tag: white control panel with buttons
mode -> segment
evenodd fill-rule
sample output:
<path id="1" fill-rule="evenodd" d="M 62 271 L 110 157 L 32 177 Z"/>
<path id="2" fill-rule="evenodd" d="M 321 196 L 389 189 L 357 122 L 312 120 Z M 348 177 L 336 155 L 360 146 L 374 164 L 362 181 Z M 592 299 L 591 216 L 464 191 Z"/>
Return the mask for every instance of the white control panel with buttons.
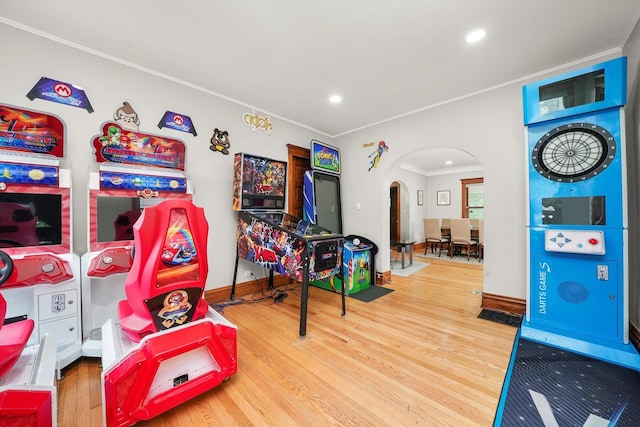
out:
<path id="1" fill-rule="evenodd" d="M 555 252 L 598 255 L 603 255 L 606 253 L 604 235 L 603 231 L 595 230 L 564 230 L 554 229 L 552 230 L 545 230 L 545 251 Z"/>

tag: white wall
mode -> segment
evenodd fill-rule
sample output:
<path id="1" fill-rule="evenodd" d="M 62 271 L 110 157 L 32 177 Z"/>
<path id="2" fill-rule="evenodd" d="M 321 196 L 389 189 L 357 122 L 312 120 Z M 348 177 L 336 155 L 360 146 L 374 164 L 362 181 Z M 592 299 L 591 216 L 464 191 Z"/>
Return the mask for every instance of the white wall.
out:
<path id="1" fill-rule="evenodd" d="M 229 131 L 232 152 L 245 152 L 287 161 L 287 143 L 309 148 L 311 139 L 327 140 L 324 136 L 272 117 L 273 130 L 270 135 L 262 130 L 254 130 L 242 122 L 242 116 L 251 109 L 124 65 L 95 56 L 22 31 L 0 23 L 0 38 L 3 42 L 3 63 L 0 69 L 0 102 L 28 109 L 42 111 L 58 116 L 65 122 L 67 129 L 66 157 L 61 162 L 61 167 L 72 168 L 73 236 L 73 251 L 80 255 L 87 251 L 87 186 L 89 170 L 98 170 L 90 143 L 100 131 L 102 123 L 112 119 L 113 114 L 124 101 L 129 101 L 140 117 L 142 132 L 164 135 L 184 141 L 186 145 L 186 175 L 193 182 L 196 203 L 204 208 L 210 227 L 208 245 L 210 273 L 207 282 L 207 289 L 231 285 L 235 255 L 236 214 L 231 210 L 233 157 L 213 152 L 208 148 L 213 129 L 217 128 Z M 38 99 L 31 101 L 25 96 L 42 76 L 78 85 L 84 88 L 95 111 L 91 115 L 85 110 Z M 197 130 L 197 136 L 169 129 L 158 129 L 157 124 L 166 110 L 180 113 L 190 116 Z M 241 261 L 238 282 L 244 281 L 243 269 L 251 269 L 260 277 L 265 273 L 256 265 Z M 212 73 L 216 70 L 202 70 L 203 73 Z"/>

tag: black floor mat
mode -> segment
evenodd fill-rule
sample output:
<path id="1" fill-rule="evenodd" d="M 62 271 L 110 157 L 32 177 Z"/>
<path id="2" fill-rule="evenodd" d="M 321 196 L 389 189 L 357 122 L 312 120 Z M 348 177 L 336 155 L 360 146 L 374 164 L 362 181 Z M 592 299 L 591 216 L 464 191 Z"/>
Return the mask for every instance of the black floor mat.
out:
<path id="1" fill-rule="evenodd" d="M 499 311 L 483 309 L 478 316 L 479 318 L 492 321 L 503 324 L 515 327 L 520 327 L 522 321 L 522 317 L 517 315 L 510 314 Z"/>
<path id="2" fill-rule="evenodd" d="M 595 426 L 605 425 L 621 427 L 636 427 L 640 425 L 640 372 L 526 339 L 520 337 L 514 349 L 515 357 L 506 378 L 494 425 L 503 427 L 522 426 Z"/>
<path id="3" fill-rule="evenodd" d="M 376 299 L 394 291 L 393 289 L 388 288 L 380 286 L 374 285 L 367 288 L 359 292 L 353 294 L 347 295 L 351 298 L 356 299 L 360 301 L 366 302 L 370 302 Z"/>

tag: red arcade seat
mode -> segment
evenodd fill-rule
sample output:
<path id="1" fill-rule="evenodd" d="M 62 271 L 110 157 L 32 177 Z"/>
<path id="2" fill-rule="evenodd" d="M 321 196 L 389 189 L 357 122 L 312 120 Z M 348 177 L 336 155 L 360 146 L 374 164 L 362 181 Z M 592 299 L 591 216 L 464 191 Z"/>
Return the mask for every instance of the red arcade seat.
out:
<path id="1" fill-rule="evenodd" d="M 118 306 L 118 313 L 122 329 L 133 341 L 137 342 L 146 335 L 203 318 L 208 310 L 208 302 L 202 297 L 208 272 L 207 249 L 208 224 L 202 209 L 185 200 L 168 200 L 154 207 L 146 208 L 134 226 L 135 254 L 132 267 L 125 281 L 125 291 L 128 299 L 120 302 Z"/>
<path id="2" fill-rule="evenodd" d="M 106 426 L 129 426 L 141 420 L 148 420 L 217 386 L 237 372 L 237 327 L 209 307 L 203 296 L 208 271 L 207 252 L 207 240 L 208 226 L 202 209 L 185 200 L 167 200 L 154 207 L 145 208 L 141 216 L 134 226 L 135 253 L 131 269 L 125 281 L 126 299 L 118 304 L 119 329 L 111 319 L 102 328 L 102 349 L 103 419 Z"/>
<path id="3" fill-rule="evenodd" d="M 0 378 L 13 367 L 21 355 L 25 347 L 34 328 L 34 322 L 32 318 L 2 326 L 5 319 L 7 305 L 4 298 L 0 293 Z"/>

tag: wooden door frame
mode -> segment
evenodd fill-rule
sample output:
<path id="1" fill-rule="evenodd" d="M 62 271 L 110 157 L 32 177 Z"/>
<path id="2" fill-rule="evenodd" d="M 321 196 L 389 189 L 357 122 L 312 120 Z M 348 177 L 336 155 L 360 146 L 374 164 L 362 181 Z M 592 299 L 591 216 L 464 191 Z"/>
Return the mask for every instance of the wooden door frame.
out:
<path id="1" fill-rule="evenodd" d="M 462 211 L 461 214 L 461 218 L 468 218 L 468 195 L 466 191 L 466 185 L 472 184 L 483 183 L 484 180 L 482 176 L 477 178 L 461 179 L 461 190 L 462 200 L 461 207 Z"/>
<path id="2" fill-rule="evenodd" d="M 397 217 L 396 232 L 397 240 L 401 240 L 401 223 L 402 219 L 400 205 L 401 207 L 401 187 L 398 182 L 394 181 L 389 188 L 396 188 L 396 219 Z M 389 237 L 390 235 L 390 230 L 389 231 Z M 391 223 L 390 226 L 391 228 Z"/>
<path id="3" fill-rule="evenodd" d="M 288 165 L 293 165 L 294 157 L 304 158 L 310 161 L 310 149 L 305 148 L 301 147 L 291 144 L 286 144 L 288 151 Z M 294 185 L 295 181 L 294 176 L 290 175 L 287 184 L 287 212 L 291 213 L 293 210 L 292 198 L 291 196 L 295 191 L 295 187 Z M 289 167 L 290 174 L 294 173 L 294 167 Z"/>

